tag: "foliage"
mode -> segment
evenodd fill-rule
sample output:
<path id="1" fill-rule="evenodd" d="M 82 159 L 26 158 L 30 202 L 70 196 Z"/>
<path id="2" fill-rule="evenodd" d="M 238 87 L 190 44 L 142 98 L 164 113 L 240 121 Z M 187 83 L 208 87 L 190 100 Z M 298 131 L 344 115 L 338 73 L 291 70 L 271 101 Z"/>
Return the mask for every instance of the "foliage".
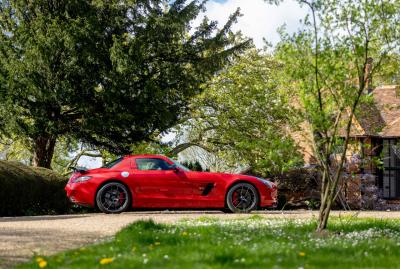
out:
<path id="1" fill-rule="evenodd" d="M 4 160 L 9 160 L 18 161 L 27 165 L 30 165 L 32 157 L 31 151 L 28 144 L 14 136 L 10 138 L 4 137 L 0 138 L 0 151 L 1 159 Z"/>
<path id="2" fill-rule="evenodd" d="M 171 157 L 175 157 L 175 155 L 171 154 L 171 147 L 167 144 L 165 144 L 159 141 L 151 141 L 153 142 L 149 142 L 137 143 L 132 146 L 132 154 L 156 154 L 165 155 Z"/>
<path id="3" fill-rule="evenodd" d="M 69 212 L 70 205 L 66 197 L 64 189 L 67 179 L 50 170 L 43 168 L 37 168 L 26 166 L 18 162 L 0 161 L 0 197 L 2 197 L 0 204 L 0 216 L 36 215 L 43 214 L 60 214 Z"/>
<path id="4" fill-rule="evenodd" d="M 279 87 L 279 77 L 275 76 L 276 70 L 282 68 L 271 57 L 255 50 L 250 50 L 227 68 L 219 73 L 207 86 L 204 92 L 195 98 L 192 103 L 190 119 L 185 122 L 181 128 L 181 132 L 191 144 L 199 146 L 215 154 L 234 166 L 238 164 L 250 166 L 254 172 L 264 174 L 280 172 L 301 163 L 302 159 L 298 152 L 288 129 L 291 119 L 295 119 L 295 112 L 289 108 L 290 93 Z"/>
<path id="5" fill-rule="evenodd" d="M 305 4 L 311 11 L 310 15 L 304 20 L 304 29 L 291 36 L 282 32 L 282 42 L 277 46 L 276 56 L 285 66 L 287 81 L 287 88 L 297 92 L 304 114 L 304 120 L 309 128 L 312 135 L 311 140 L 316 158 L 322 174 L 322 183 L 319 231 L 325 229 L 328 221 L 330 209 L 334 200 L 339 199 L 345 208 L 348 208 L 338 187 L 346 157 L 354 114 L 359 112 L 360 103 L 369 101 L 368 91 L 373 88 L 372 79 L 375 75 L 381 78 L 385 77 L 385 64 L 390 63 L 391 56 L 398 54 L 400 29 L 399 24 L 400 5 L 398 1 L 355 1 L 317 0 L 313 1 L 299 0 L 300 4 Z M 335 151 L 338 147 L 343 148 L 338 155 Z"/>
<path id="6" fill-rule="evenodd" d="M 52 170 L 65 175 L 66 171 L 71 172 L 70 166 L 75 166 L 70 162 L 74 159 L 73 157 L 74 153 L 78 154 L 82 150 L 82 146 L 80 146 L 77 140 L 66 137 L 60 137 L 57 142 L 54 150 L 54 154 L 52 160 Z"/>
<path id="7" fill-rule="evenodd" d="M 279 190 L 284 189 L 289 190 L 295 192 L 299 191 L 312 190 L 310 189 L 318 190 L 320 182 L 320 176 L 318 170 L 313 168 L 295 168 L 280 174 L 277 174 L 270 177 L 277 185 Z"/>
<path id="8" fill-rule="evenodd" d="M 86 146 L 74 139 L 66 137 L 60 137 L 57 141 L 52 160 L 52 170 L 53 170 L 63 175 L 68 175 L 71 171 L 70 166 L 76 166 L 78 161 L 82 156 L 95 157 L 103 157 L 106 161 L 109 154 L 104 151 L 96 154 L 96 149 Z M 3 138 L 0 147 L 0 155 L 2 160 L 13 161 L 17 161 L 29 166 L 32 165 L 32 152 L 29 144 L 28 144 L 22 139 L 13 136 L 13 138 Z"/>
<path id="9" fill-rule="evenodd" d="M 306 208 L 315 209 L 315 205 L 319 202 L 320 198 L 321 179 L 320 172 L 314 168 L 293 168 L 283 173 L 272 175 L 269 178 L 277 184 L 278 190 L 278 209 L 291 209 Z"/>
<path id="10" fill-rule="evenodd" d="M 398 244 L 400 237 L 400 223 L 396 220 L 335 218 L 330 224 L 330 231 L 321 236 L 314 233 L 316 224 L 314 220 L 295 220 L 265 218 L 261 215 L 254 215 L 248 218 L 229 220 L 220 220 L 216 218 L 204 218 L 197 220 L 191 220 L 173 225 L 157 224 L 152 221 L 140 221 L 130 225 L 117 234 L 112 240 L 82 248 L 65 252 L 48 257 L 34 257 L 30 263 L 19 266 L 16 268 L 37 268 L 39 262 L 43 260 L 47 261 L 49 268 L 100 268 L 102 263 L 108 263 L 106 268 L 270 268 L 397 268 L 400 251 Z"/>
<path id="11" fill-rule="evenodd" d="M 175 124 L 186 112 L 190 98 L 201 91 L 201 85 L 230 59 L 249 45 L 250 41 L 238 41 L 236 35 L 231 32 L 231 27 L 239 15 L 239 11 L 235 12 L 221 29 L 217 29 L 217 23 L 206 19 L 195 29 L 191 29 L 191 23 L 204 8 L 204 2 L 180 0 L 169 3 L 160 0 L 88 1 L 52 0 L 48 1 L 38 0 L 27 2 L 20 0 L 5 0 L 0 2 L 0 103 L 1 131 L 6 135 L 16 135 L 30 144 L 33 151 L 33 165 L 50 167 L 56 140 L 60 137 L 72 137 L 83 143 L 106 149 L 115 154 L 126 154 L 133 143 L 145 140 L 154 134 L 161 133 Z"/>

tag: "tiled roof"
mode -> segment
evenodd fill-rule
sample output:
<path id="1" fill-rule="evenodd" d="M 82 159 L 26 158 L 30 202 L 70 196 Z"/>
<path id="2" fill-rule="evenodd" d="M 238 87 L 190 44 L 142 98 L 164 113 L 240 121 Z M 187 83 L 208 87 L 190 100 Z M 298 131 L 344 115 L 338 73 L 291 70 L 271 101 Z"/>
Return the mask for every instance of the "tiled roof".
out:
<path id="1" fill-rule="evenodd" d="M 400 137 L 400 88 L 397 86 L 382 86 L 377 88 L 372 92 L 373 102 L 361 105 L 359 110 L 356 115 L 351 134 L 353 136 L 371 136 L 394 137 Z"/>

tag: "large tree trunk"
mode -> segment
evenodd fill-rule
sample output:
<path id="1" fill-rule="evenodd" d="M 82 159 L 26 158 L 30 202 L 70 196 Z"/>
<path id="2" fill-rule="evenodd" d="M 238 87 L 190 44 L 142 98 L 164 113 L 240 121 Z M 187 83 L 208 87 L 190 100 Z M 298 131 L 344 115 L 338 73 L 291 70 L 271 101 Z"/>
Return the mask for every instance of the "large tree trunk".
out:
<path id="1" fill-rule="evenodd" d="M 41 135 L 34 140 L 33 151 L 33 157 L 32 164 L 33 166 L 38 167 L 51 168 L 51 162 L 53 157 L 55 145 L 56 143 L 56 139 L 54 136 L 46 135 Z"/>

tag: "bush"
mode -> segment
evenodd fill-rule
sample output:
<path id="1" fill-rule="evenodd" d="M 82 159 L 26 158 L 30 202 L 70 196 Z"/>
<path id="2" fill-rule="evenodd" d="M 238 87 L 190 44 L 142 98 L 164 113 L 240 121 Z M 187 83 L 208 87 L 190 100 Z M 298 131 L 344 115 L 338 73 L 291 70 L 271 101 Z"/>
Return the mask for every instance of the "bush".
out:
<path id="1" fill-rule="evenodd" d="M 271 176 L 271 179 L 277 183 L 279 189 L 286 190 L 290 190 L 295 192 L 298 191 L 303 191 L 313 189 L 318 189 L 319 185 L 319 174 L 317 170 L 310 168 L 296 168 L 298 169 L 293 169 L 281 174 L 277 175 Z"/>
<path id="2" fill-rule="evenodd" d="M 277 184 L 278 188 L 278 209 L 286 208 L 284 209 L 307 208 L 314 209 L 318 206 L 320 194 L 320 177 L 318 172 L 316 169 L 308 168 L 296 168 L 298 169 L 293 169 L 281 174 L 269 177 Z"/>
<path id="3" fill-rule="evenodd" d="M 66 178 L 59 175 L 50 169 L 30 167 L 17 162 L 4 161 L 0 161 L 0 216 L 36 215 L 41 214 L 60 214 L 69 212 L 70 205 L 67 199 L 64 189 L 67 182 Z"/>

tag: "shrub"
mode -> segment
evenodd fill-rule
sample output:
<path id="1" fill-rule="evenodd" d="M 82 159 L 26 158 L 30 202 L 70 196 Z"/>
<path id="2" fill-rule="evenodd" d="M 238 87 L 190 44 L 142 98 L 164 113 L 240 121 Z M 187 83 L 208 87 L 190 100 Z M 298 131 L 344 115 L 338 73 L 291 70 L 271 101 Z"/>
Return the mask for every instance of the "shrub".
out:
<path id="1" fill-rule="evenodd" d="M 319 172 L 315 169 L 309 168 L 296 168 L 298 169 L 293 169 L 281 174 L 276 175 L 269 177 L 277 184 L 278 188 L 278 209 L 287 208 L 285 209 L 296 208 L 309 208 L 313 209 L 318 207 L 320 192 L 319 193 L 320 185 L 319 186 L 320 179 Z"/>
<path id="2" fill-rule="evenodd" d="M 308 168 L 296 168 L 298 169 L 293 169 L 281 174 L 277 175 L 271 176 L 271 179 L 277 183 L 279 189 L 285 190 L 298 191 L 302 191 L 307 190 L 314 189 L 318 188 L 319 184 L 319 174 L 316 169 Z"/>
<path id="3" fill-rule="evenodd" d="M 0 216 L 36 215 L 39 214 L 60 214 L 68 212 L 70 205 L 66 197 L 64 189 L 67 179 L 59 175 L 50 169 L 30 167 L 17 162 L 4 161 L 0 161 Z"/>

